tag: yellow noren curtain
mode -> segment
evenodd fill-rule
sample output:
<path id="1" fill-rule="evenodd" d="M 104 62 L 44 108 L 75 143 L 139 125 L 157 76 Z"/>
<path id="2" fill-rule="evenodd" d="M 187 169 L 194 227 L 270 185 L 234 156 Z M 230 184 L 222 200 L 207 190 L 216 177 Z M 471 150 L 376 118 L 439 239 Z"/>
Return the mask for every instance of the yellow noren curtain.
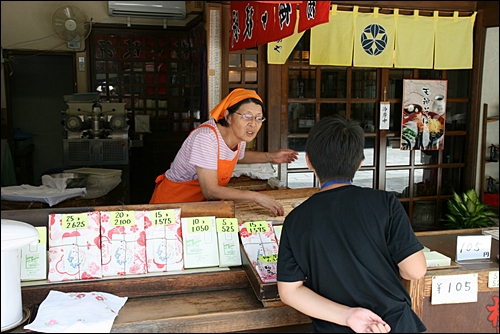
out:
<path id="1" fill-rule="evenodd" d="M 298 27 L 299 21 L 297 18 L 294 34 L 281 40 L 274 42 L 268 43 L 268 64 L 276 64 L 283 65 L 286 61 L 296 45 L 299 40 L 303 36 L 304 32 L 298 33 Z M 296 16 L 299 17 L 299 15 Z"/>
<path id="2" fill-rule="evenodd" d="M 353 11 L 355 24 L 354 41 L 354 51 L 353 66 L 358 67 L 376 67 L 380 68 L 389 67 L 393 67 L 393 63 L 395 24 L 394 15 L 378 14 L 378 8 L 374 8 L 374 13 L 357 13 L 358 6 L 355 6 Z"/>
<path id="3" fill-rule="evenodd" d="M 395 51 L 394 68 L 408 68 L 433 69 L 434 37 L 435 21 L 433 17 L 429 17 L 419 16 L 419 11 L 415 10 L 413 16 L 405 15 L 396 15 Z"/>
<path id="4" fill-rule="evenodd" d="M 354 26 L 353 12 L 341 11 L 337 11 L 337 5 L 332 5 L 331 15 L 329 22 L 316 26 L 311 29 L 310 49 L 310 65 L 352 66 L 352 57 Z"/>
<path id="5" fill-rule="evenodd" d="M 458 17 L 458 12 L 454 12 L 453 17 L 439 17 L 435 11 L 434 16 L 436 21 L 435 40 L 435 52 L 434 69 L 442 70 L 451 69 L 468 69 L 472 68 L 473 60 L 473 30 L 475 19 L 477 13 L 475 11 L 471 17 Z"/>

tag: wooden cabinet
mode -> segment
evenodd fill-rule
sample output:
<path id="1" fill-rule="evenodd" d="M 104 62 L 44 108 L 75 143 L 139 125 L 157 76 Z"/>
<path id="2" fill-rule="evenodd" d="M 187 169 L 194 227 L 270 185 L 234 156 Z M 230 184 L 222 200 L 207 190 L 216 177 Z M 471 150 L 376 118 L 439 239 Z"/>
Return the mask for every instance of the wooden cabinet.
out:
<path id="1" fill-rule="evenodd" d="M 404 281 L 413 303 L 412 307 L 427 327 L 426 333 L 489 333 L 498 333 L 498 315 L 494 310 L 498 311 L 498 302 L 499 292 L 498 288 L 488 288 L 488 277 L 490 272 L 498 272 L 498 262 L 499 244 L 498 240 L 493 239 L 489 261 L 482 261 L 466 264 L 456 264 L 449 269 L 429 269 L 423 278 L 413 281 Z M 449 304 L 432 305 L 432 281 L 435 276 L 447 275 L 462 275 L 464 274 L 477 274 L 478 289 L 477 302 Z M 416 232 L 417 237 L 422 244 L 431 250 L 437 251 L 454 260 L 456 254 L 457 236 L 482 235 L 482 229 L 466 229 L 464 230 L 453 230 L 429 232 Z"/>

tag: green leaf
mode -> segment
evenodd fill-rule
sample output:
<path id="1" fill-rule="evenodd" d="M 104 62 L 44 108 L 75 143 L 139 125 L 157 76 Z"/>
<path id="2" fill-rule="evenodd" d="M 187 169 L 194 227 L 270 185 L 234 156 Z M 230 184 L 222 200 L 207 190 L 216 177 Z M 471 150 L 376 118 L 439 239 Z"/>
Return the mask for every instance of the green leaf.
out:
<path id="1" fill-rule="evenodd" d="M 495 226 L 497 223 L 490 218 L 499 216 L 491 210 L 489 205 L 481 203 L 475 189 L 470 189 L 459 195 L 453 191 L 453 197 L 447 201 L 447 207 L 450 213 L 445 213 L 445 218 L 441 220 L 444 222 L 446 227 L 457 229 L 470 228 L 478 228 L 482 227 Z"/>

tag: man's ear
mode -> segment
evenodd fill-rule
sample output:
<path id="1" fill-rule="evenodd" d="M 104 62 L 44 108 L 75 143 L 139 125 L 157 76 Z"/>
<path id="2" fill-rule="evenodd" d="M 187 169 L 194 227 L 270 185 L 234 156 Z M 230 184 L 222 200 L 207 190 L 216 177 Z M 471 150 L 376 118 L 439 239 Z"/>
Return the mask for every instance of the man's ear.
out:
<path id="1" fill-rule="evenodd" d="M 314 168 L 313 168 L 308 156 L 307 152 L 305 155 L 305 157 L 306 163 L 308 167 L 308 169 L 314 171 Z"/>
<path id="2" fill-rule="evenodd" d="M 363 158 L 360 162 L 359 167 L 358 165 L 357 171 L 360 169 L 364 161 L 364 160 Z"/>
<path id="3" fill-rule="evenodd" d="M 228 120 L 229 118 L 228 116 L 230 115 L 229 111 L 226 109 L 224 112 L 224 117 L 228 123 L 230 121 Z"/>

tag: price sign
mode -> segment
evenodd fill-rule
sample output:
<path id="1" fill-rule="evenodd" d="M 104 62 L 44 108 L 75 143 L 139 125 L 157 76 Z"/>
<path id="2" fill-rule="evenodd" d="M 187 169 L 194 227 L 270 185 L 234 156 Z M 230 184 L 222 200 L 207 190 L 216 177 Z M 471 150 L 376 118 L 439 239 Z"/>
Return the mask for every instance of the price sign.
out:
<path id="1" fill-rule="evenodd" d="M 260 261 L 263 263 L 268 263 L 277 262 L 278 258 L 278 254 L 273 254 L 269 255 L 259 256 Z"/>
<path id="2" fill-rule="evenodd" d="M 199 217 L 197 218 L 188 218 L 188 231 L 191 233 L 210 232 L 211 230 L 211 218 L 208 217 L 204 218 Z"/>
<path id="3" fill-rule="evenodd" d="M 477 273 L 472 274 L 439 276 L 432 276 L 432 286 L 431 303 L 432 305 L 441 304 L 466 303 L 471 302 L 477 302 L 478 288 L 478 277 Z"/>
<path id="4" fill-rule="evenodd" d="M 491 271 L 490 273 L 489 271 L 488 282 L 488 287 L 491 288 L 499 288 L 499 271 Z"/>
<path id="5" fill-rule="evenodd" d="M 85 212 L 81 214 L 62 214 L 62 228 L 65 229 L 71 229 L 88 228 L 88 216 Z"/>
<path id="6" fill-rule="evenodd" d="M 267 221 L 256 221 L 252 222 L 246 222 L 245 225 L 249 233 L 264 233 L 269 232 L 269 227 Z"/>
<path id="7" fill-rule="evenodd" d="M 217 218 L 216 221 L 216 226 L 217 232 L 229 233 L 238 231 L 238 219 L 236 218 Z"/>
<path id="8" fill-rule="evenodd" d="M 132 226 L 136 224 L 135 219 L 134 211 L 111 211 L 110 214 L 110 225 L 113 226 Z"/>
<path id="9" fill-rule="evenodd" d="M 152 225 L 155 226 L 161 226 L 173 224 L 175 223 L 175 210 L 171 209 L 169 210 L 152 210 L 151 213 Z"/>
<path id="10" fill-rule="evenodd" d="M 477 259 L 489 259 L 491 252 L 491 235 L 474 235 L 470 236 L 457 236 L 456 261 L 470 260 Z"/>
<path id="11" fill-rule="evenodd" d="M 38 243 L 41 244 L 46 244 L 47 242 L 46 227 L 36 227 L 39 233 L 39 238 Z"/>

